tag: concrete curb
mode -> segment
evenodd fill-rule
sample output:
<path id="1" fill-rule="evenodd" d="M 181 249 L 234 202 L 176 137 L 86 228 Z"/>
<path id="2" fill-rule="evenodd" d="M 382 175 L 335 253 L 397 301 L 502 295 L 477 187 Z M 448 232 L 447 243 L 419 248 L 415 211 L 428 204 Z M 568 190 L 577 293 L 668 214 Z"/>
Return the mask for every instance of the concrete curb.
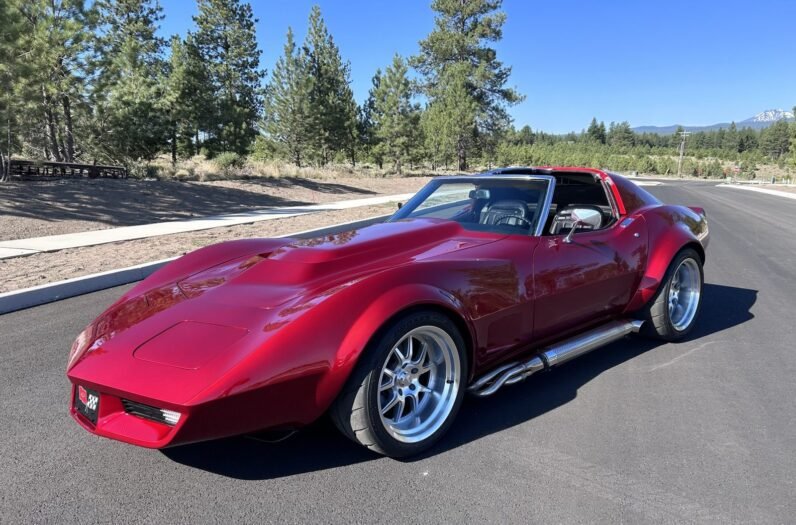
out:
<path id="1" fill-rule="evenodd" d="M 785 192 L 766 188 L 760 188 L 749 186 L 733 184 L 720 184 L 716 186 L 719 187 L 744 190 L 760 193 L 782 197 L 790 199 L 796 199 L 796 193 Z"/>
<path id="2" fill-rule="evenodd" d="M 9 292 L 0 293 L 0 314 L 3 314 L 89 293 L 142 280 L 164 265 L 178 257 L 165 259 L 114 270 L 64 280 Z M 313 237 L 332 234 L 359 228 L 385 220 L 390 215 L 384 215 L 348 222 L 335 224 L 330 226 L 283 235 L 277 237 L 296 237 L 300 238 Z"/>
<path id="3" fill-rule="evenodd" d="M 270 208 L 230 214 L 202 217 L 184 220 L 172 221 L 94 230 L 31 238 L 0 241 L 0 258 L 9 258 L 30 255 L 41 252 L 52 252 L 70 248 L 76 248 L 95 245 L 190 232 L 291 217 L 326 211 L 341 210 L 408 200 L 413 194 L 388 195 L 300 206 Z"/>

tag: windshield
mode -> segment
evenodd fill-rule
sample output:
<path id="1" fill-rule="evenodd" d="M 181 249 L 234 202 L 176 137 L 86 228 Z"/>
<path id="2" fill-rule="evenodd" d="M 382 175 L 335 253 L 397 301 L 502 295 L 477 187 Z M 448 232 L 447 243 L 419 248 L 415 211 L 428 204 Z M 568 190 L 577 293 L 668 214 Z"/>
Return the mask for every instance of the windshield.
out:
<path id="1" fill-rule="evenodd" d="M 484 177 L 471 180 L 453 179 L 449 181 L 442 179 L 435 179 L 422 189 L 410 201 L 391 217 L 390 221 L 418 218 L 430 218 L 456 221 L 466 229 L 511 234 L 534 234 L 547 192 L 549 182 L 545 179 L 494 179 Z"/>

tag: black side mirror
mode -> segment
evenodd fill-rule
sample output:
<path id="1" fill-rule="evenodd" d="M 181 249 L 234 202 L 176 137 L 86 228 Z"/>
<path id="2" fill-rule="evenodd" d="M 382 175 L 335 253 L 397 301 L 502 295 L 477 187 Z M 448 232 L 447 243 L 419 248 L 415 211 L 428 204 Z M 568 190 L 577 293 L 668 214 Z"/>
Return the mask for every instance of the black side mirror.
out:
<path id="1" fill-rule="evenodd" d="M 398 202 L 397 205 L 397 209 L 400 210 L 402 208 L 403 204 L 404 203 Z"/>

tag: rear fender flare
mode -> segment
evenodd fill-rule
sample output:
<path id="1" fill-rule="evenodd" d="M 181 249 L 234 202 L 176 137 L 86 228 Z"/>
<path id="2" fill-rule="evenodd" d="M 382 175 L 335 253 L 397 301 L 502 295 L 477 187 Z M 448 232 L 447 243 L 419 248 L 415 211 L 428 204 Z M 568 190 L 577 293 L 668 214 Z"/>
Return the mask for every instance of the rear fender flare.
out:
<path id="1" fill-rule="evenodd" d="M 650 228 L 650 250 L 646 269 L 635 294 L 625 311 L 632 312 L 641 308 L 649 302 L 658 290 L 669 266 L 677 254 L 683 249 L 692 245 L 704 257 L 704 249 L 696 236 L 685 223 L 678 221 L 677 225 L 673 227 L 666 225 L 665 229 L 659 224 L 655 227 Z M 647 218 L 648 222 L 656 223 L 661 221 L 651 221 Z"/>

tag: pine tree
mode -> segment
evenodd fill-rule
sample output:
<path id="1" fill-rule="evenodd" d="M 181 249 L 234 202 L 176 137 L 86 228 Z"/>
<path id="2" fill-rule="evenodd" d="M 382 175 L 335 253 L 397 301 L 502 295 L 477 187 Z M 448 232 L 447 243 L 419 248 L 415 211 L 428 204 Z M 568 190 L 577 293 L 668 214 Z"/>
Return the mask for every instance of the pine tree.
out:
<path id="1" fill-rule="evenodd" d="M 601 144 L 606 144 L 606 131 L 605 126 L 603 122 L 598 123 L 596 119 L 597 118 L 593 118 L 586 132 L 587 139 L 593 142 Z"/>
<path id="2" fill-rule="evenodd" d="M 151 160 L 162 150 L 166 142 L 169 131 L 167 109 L 164 104 L 165 63 L 162 56 L 165 41 L 156 35 L 158 23 L 163 19 L 162 8 L 152 0 L 100 0 L 94 4 L 98 10 L 100 26 L 96 49 L 97 59 L 94 65 L 97 71 L 92 99 L 97 117 L 97 147 L 102 149 L 112 161 L 124 163 L 139 160 Z"/>
<path id="3" fill-rule="evenodd" d="M 207 69 L 201 61 L 196 48 L 192 43 L 190 35 L 185 42 L 177 36 L 173 36 L 170 43 L 170 53 L 164 88 L 164 103 L 169 131 L 169 143 L 171 151 L 172 163 L 176 162 L 178 155 L 191 156 L 198 152 L 198 135 L 201 123 L 208 121 L 213 101 L 205 90 L 209 83 Z"/>
<path id="4" fill-rule="evenodd" d="M 740 137 L 734 120 L 730 125 L 725 134 L 720 148 L 730 151 L 735 152 L 739 152 L 740 142 Z"/>
<path id="5" fill-rule="evenodd" d="M 611 146 L 624 147 L 629 147 L 634 145 L 635 140 L 635 136 L 628 122 L 625 121 L 618 123 L 611 122 L 609 128 L 606 139 Z"/>
<path id="6" fill-rule="evenodd" d="M 265 74 L 260 68 L 260 52 L 257 46 L 255 31 L 256 20 L 253 16 L 251 5 L 237 0 L 198 0 L 199 14 L 193 18 L 198 28 L 191 40 L 207 70 L 208 85 L 204 87 L 215 102 L 209 114 L 202 124 L 203 130 L 209 137 L 205 144 L 212 153 L 231 151 L 242 154 L 247 152 L 257 133 L 257 126 L 263 107 L 263 93 L 261 82 Z"/>
<path id="7" fill-rule="evenodd" d="M 454 73 L 464 67 L 453 67 L 449 71 L 450 78 L 446 80 L 446 89 L 439 92 L 427 106 L 422 119 L 424 132 L 426 137 L 426 147 L 433 152 L 435 166 L 441 163 L 447 167 L 452 157 L 457 159 L 459 169 L 466 169 L 467 152 L 473 145 L 474 133 L 478 105 L 476 100 L 470 96 L 465 76 Z"/>
<path id="8" fill-rule="evenodd" d="M 776 160 L 785 155 L 789 152 L 790 144 L 790 127 L 787 121 L 783 120 L 779 120 L 761 132 L 760 147 L 770 158 Z"/>
<path id="9" fill-rule="evenodd" d="M 360 145 L 364 150 L 365 154 L 376 162 L 381 170 L 383 159 L 375 149 L 378 141 L 375 132 L 374 114 L 376 110 L 376 92 L 379 88 L 381 82 L 382 72 L 378 68 L 371 81 L 371 87 L 366 100 L 359 110 L 357 127 Z"/>
<path id="10" fill-rule="evenodd" d="M 534 143 L 534 137 L 532 129 L 529 125 L 524 125 L 517 133 L 517 140 L 519 144 L 530 145 Z"/>
<path id="11" fill-rule="evenodd" d="M 356 138 L 357 108 L 350 85 L 350 64 L 342 60 L 339 50 L 327 29 L 318 6 L 313 6 L 310 15 L 308 32 L 304 45 L 304 51 L 308 58 L 309 68 L 313 81 L 310 96 L 310 111 L 313 128 L 312 144 L 317 160 L 322 164 L 328 163 L 338 151 L 353 152 Z"/>
<path id="12" fill-rule="evenodd" d="M 303 50 L 296 48 L 292 29 L 289 28 L 283 56 L 279 58 L 273 71 L 272 77 L 267 89 L 265 116 L 265 130 L 270 137 L 284 148 L 288 156 L 296 166 L 301 166 L 310 141 L 312 128 L 310 121 L 310 95 L 312 88 L 312 78 L 309 73 L 308 59 Z"/>
<path id="13" fill-rule="evenodd" d="M 20 44 L 22 29 L 22 20 L 17 10 L 4 0 L 0 0 L 0 18 L 3 22 L 0 26 L 0 92 L 0 129 L 2 133 L 0 137 L 0 182 L 8 180 L 10 173 L 10 159 L 14 146 L 13 138 L 16 121 L 15 116 L 15 101 L 12 97 L 12 91 L 15 80 L 23 71 L 22 50 Z"/>
<path id="14" fill-rule="evenodd" d="M 413 144 L 413 139 L 417 133 L 417 124 L 419 120 L 419 109 L 412 101 L 412 92 L 410 82 L 407 75 L 408 69 L 404 60 L 400 56 L 395 55 L 392 64 L 386 69 L 374 94 L 374 108 L 373 117 L 375 129 L 375 134 L 379 141 L 379 146 L 387 159 L 393 162 L 395 171 L 401 175 L 403 162 L 411 158 L 411 148 Z"/>
<path id="15" fill-rule="evenodd" d="M 24 27 L 19 45 L 25 50 L 29 74 L 14 86 L 16 99 L 24 102 L 25 119 L 29 122 L 44 122 L 40 132 L 30 131 L 27 140 L 29 146 L 50 160 L 72 162 L 80 154 L 83 135 L 78 129 L 78 122 L 88 111 L 85 101 L 87 63 L 94 20 L 94 9 L 86 9 L 83 0 L 11 0 L 22 20 Z"/>
<path id="16" fill-rule="evenodd" d="M 433 0 L 432 9 L 437 12 L 434 31 L 420 43 L 420 54 L 412 59 L 412 64 L 424 77 L 423 90 L 437 113 L 451 111 L 448 115 L 438 115 L 429 121 L 436 123 L 433 127 L 446 132 L 445 140 L 452 139 L 455 145 L 459 169 L 467 169 L 468 154 L 476 144 L 478 136 L 501 129 L 509 122 L 506 106 L 519 102 L 522 98 L 515 90 L 504 87 L 512 70 L 497 60 L 495 50 L 487 44 L 502 39 L 502 27 L 507 16 L 499 10 L 502 0 Z"/>

